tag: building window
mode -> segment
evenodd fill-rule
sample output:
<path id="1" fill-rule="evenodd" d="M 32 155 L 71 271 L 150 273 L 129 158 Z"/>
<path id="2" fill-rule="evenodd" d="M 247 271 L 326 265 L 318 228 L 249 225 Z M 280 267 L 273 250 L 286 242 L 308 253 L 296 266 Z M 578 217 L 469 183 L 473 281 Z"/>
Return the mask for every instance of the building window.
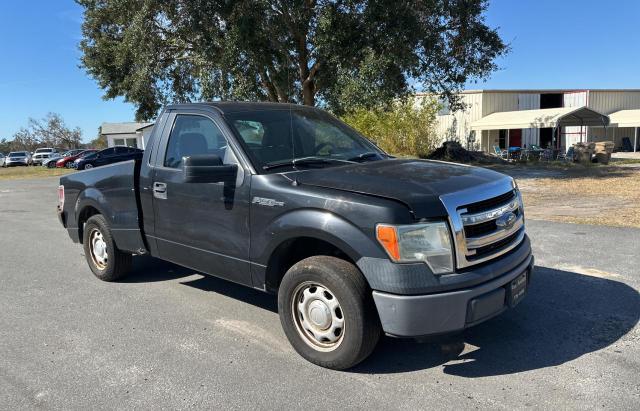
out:
<path id="1" fill-rule="evenodd" d="M 135 138 L 117 138 L 113 140 L 114 144 L 114 146 L 125 146 L 130 147 L 137 148 L 137 139 Z"/>

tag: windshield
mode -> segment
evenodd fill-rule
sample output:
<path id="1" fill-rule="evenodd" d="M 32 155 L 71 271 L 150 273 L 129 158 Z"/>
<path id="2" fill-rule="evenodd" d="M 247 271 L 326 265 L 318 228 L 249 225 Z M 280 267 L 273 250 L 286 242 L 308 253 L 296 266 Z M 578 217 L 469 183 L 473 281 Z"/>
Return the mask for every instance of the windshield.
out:
<path id="1" fill-rule="evenodd" d="M 40 148 L 35 150 L 35 154 L 42 153 L 49 153 L 53 151 L 53 149 L 51 148 Z"/>
<path id="2" fill-rule="evenodd" d="M 81 153 L 79 157 L 81 158 L 85 158 L 95 153 L 97 151 L 93 150 L 88 150 L 82 153 Z"/>
<path id="3" fill-rule="evenodd" d="M 26 152 L 11 152 L 9 155 L 9 157 L 24 157 L 26 156 Z"/>
<path id="4" fill-rule="evenodd" d="M 252 111 L 229 113 L 224 116 L 240 138 L 242 144 L 259 172 L 272 169 L 275 165 L 282 164 L 291 167 L 294 159 L 299 160 L 296 164 L 311 164 L 310 159 L 322 160 L 312 164 L 319 165 L 339 165 L 349 162 L 377 160 L 388 157 L 372 143 L 338 120 L 323 111 L 314 109 L 303 109 L 283 110 L 274 110 Z"/>

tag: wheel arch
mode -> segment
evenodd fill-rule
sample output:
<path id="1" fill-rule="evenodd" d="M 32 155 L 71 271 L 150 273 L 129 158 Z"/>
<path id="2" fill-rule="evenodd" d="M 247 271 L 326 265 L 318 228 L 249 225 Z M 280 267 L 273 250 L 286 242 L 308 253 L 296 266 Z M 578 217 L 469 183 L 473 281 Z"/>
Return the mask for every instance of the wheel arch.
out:
<path id="1" fill-rule="evenodd" d="M 324 210 L 305 209 L 286 214 L 275 220 L 253 242 L 251 246 L 264 251 L 254 260 L 264 267 L 263 278 L 254 278 L 258 286 L 263 286 L 268 291 L 276 291 L 283 276 L 291 266 L 305 258 L 317 255 L 326 255 L 338 257 L 351 263 L 357 267 L 357 262 L 364 256 L 376 256 L 380 253 L 373 241 L 361 229 L 342 217 Z"/>
<path id="2" fill-rule="evenodd" d="M 106 219 L 109 224 L 111 224 L 109 217 L 109 215 L 104 212 L 104 207 L 91 197 L 91 193 L 86 193 L 91 190 L 84 190 L 78 198 L 75 209 L 77 226 L 78 232 L 78 236 L 80 243 L 83 243 L 84 225 L 89 218 L 95 215 L 101 215 Z"/>

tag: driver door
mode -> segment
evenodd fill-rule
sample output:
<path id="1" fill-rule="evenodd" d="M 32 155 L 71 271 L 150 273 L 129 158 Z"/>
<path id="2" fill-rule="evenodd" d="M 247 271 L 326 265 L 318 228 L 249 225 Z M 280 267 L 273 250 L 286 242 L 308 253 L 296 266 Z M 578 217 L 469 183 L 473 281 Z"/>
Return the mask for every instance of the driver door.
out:
<path id="1" fill-rule="evenodd" d="M 218 276 L 242 284 L 251 285 L 249 258 L 249 178 L 227 141 L 223 132 L 214 120 L 205 113 L 189 111 L 170 114 L 169 120 L 170 132 L 164 136 L 155 160 L 155 169 L 152 177 L 155 235 L 159 257 L 202 272 Z M 215 183 L 183 183 L 183 157 L 213 153 L 219 156 L 225 164 L 238 164 L 238 171 L 235 181 Z"/>

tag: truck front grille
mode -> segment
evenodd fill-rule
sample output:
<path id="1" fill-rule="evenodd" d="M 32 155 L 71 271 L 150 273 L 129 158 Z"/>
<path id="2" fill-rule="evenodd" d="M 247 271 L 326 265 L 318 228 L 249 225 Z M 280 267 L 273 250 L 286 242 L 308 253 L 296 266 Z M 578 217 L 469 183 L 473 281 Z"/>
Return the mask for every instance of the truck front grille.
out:
<path id="1" fill-rule="evenodd" d="M 454 237 L 457 267 L 462 268 L 490 260 L 504 254 L 517 246 L 524 238 L 524 216 L 521 199 L 511 179 L 506 178 L 493 184 L 487 188 L 483 187 L 475 190 L 447 195 L 440 197 L 448 211 Z"/>

